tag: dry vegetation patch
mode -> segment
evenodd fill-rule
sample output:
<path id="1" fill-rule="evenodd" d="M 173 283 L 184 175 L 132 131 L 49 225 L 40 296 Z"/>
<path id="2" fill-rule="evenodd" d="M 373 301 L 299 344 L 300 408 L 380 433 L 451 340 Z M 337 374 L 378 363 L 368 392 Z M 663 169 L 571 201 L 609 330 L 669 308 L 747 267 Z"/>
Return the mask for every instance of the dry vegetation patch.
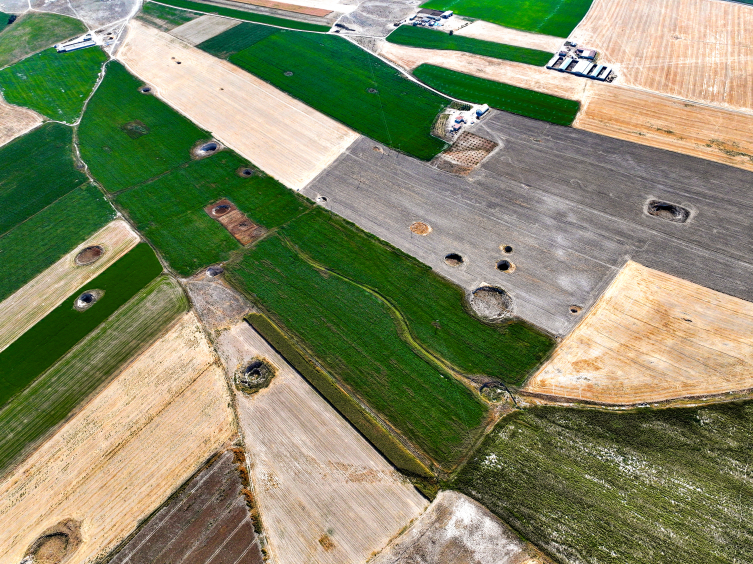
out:
<path id="1" fill-rule="evenodd" d="M 525 386 L 526 391 L 560 397 L 614 404 L 630 404 L 659 401 L 690 396 L 701 396 L 753 388 L 753 304 L 631 262 L 627 263 L 601 298 L 576 329 L 563 341 L 550 360 Z"/>
<path id="2" fill-rule="evenodd" d="M 479 503 L 459 493 L 451 491 L 441 491 L 425 513 L 405 532 L 374 559 L 369 564 L 548 564 L 552 562 L 532 545 L 520 539 L 514 531 Z"/>
<path id="3" fill-rule="evenodd" d="M 288 187 L 300 189 L 337 158 L 357 137 L 356 133 L 228 62 L 214 57 L 167 34 L 133 20 L 119 57 L 130 71 L 155 86 L 163 99 L 201 127 L 210 131 L 225 144 Z"/>
<path id="4" fill-rule="evenodd" d="M 20 562 L 29 546 L 53 524 L 75 516 L 82 526 L 82 544 L 65 564 L 88 563 L 111 549 L 135 528 L 138 522 L 154 510 L 214 452 L 229 441 L 234 433 L 226 382 L 194 314 L 188 313 L 177 325 L 139 357 L 104 390 L 0 484 L 0 551 L 8 562 Z"/>
<path id="5" fill-rule="evenodd" d="M 293 564 L 301 561 L 323 563 L 364 562 L 372 552 L 380 549 L 424 509 L 427 503 L 410 484 L 398 473 L 247 324 L 241 323 L 220 336 L 217 343 L 219 351 L 229 368 L 236 366 L 245 358 L 262 357 L 276 367 L 277 374 L 270 386 L 250 398 L 241 394 L 237 396 L 240 423 L 252 463 L 252 477 L 272 556 L 278 564 Z"/>
<path id="6" fill-rule="evenodd" d="M 96 277 L 135 246 L 140 240 L 124 220 L 114 220 L 14 293 L 0 304 L 0 352 L 54 309 L 74 291 Z M 94 253 L 88 250 L 97 247 L 104 251 L 99 257 L 92 260 Z M 77 264 L 82 255 L 88 263 L 84 265 Z"/>
<path id="7" fill-rule="evenodd" d="M 532 49 L 555 52 L 562 47 L 564 39 L 537 33 L 528 32 L 502 26 L 481 20 L 476 20 L 468 25 L 462 26 L 454 31 L 454 35 L 464 36 L 482 40 L 517 46 Z"/>

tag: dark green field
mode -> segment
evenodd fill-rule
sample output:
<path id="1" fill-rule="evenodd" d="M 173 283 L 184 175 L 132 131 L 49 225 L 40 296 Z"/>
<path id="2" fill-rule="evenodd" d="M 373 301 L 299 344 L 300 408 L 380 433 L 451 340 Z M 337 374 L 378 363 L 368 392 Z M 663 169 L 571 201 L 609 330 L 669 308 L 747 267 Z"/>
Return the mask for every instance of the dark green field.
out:
<path id="1" fill-rule="evenodd" d="M 566 38 L 585 15 L 590 7 L 592 0 L 508 0 L 504 2 L 489 0 L 429 0 L 422 7 L 443 10 L 451 10 L 460 15 L 487 21 L 507 27 L 558 37 Z"/>
<path id="2" fill-rule="evenodd" d="M 753 562 L 753 469 L 751 465 L 753 433 L 753 403 L 621 413 L 559 408 L 536 408 L 514 414 L 501 421 L 453 482 L 457 489 L 479 500 L 526 537 L 564 562 L 609 563 L 721 563 Z"/>
<path id="3" fill-rule="evenodd" d="M 131 298 L 162 271 L 162 267 L 150 247 L 142 242 L 89 283 L 72 294 L 60 305 L 0 353 L 0 406 L 26 387 L 38 376 L 52 365 L 77 343 Z M 103 290 L 104 294 L 93 306 L 83 312 L 73 309 L 74 300 L 84 291 L 89 289 Z"/>
<path id="4" fill-rule="evenodd" d="M 238 52 L 243 50 L 272 35 L 278 32 L 277 28 L 247 23 L 242 23 L 197 45 L 197 47 L 217 57 L 225 59 Z"/>
<path id="5" fill-rule="evenodd" d="M 80 116 L 84 103 L 91 92 L 103 64 L 109 58 L 100 48 L 94 47 L 68 53 L 58 53 L 53 49 L 46 49 L 41 52 L 0 71 L 0 84 L 5 98 L 9 103 L 28 107 L 54 120 L 72 123 Z"/>
<path id="6" fill-rule="evenodd" d="M 230 61 L 322 112 L 363 134 L 389 146 L 424 160 L 429 160 L 445 147 L 445 143 L 430 135 L 432 125 L 438 113 L 450 102 L 446 99 L 437 95 L 405 78 L 395 69 L 345 39 L 331 35 L 320 35 L 281 30 L 230 56 Z M 232 42 L 237 43 L 238 39 L 231 35 Z"/>
<path id="7" fill-rule="evenodd" d="M 79 129 L 80 150 L 93 175 L 109 192 L 115 192 L 149 180 L 191 160 L 190 150 L 197 141 L 210 138 L 210 134 L 200 129 L 154 96 L 140 93 L 138 89 L 143 83 L 128 73 L 120 63 L 113 61 L 107 64 L 105 78 L 88 104 Z"/>
<path id="8" fill-rule="evenodd" d="M 9 21 L 12 16 L 11 14 L 3 12 L 0 12 L 0 32 L 2 32 L 5 28 L 5 27 L 9 25 Z"/>
<path id="9" fill-rule="evenodd" d="M 74 168 L 72 141 L 72 128 L 60 124 L 49 123 L 0 148 L 0 234 L 4 234 L 9 230 L 87 181 L 86 175 Z"/>
<path id="10" fill-rule="evenodd" d="M 66 16 L 48 13 L 30 12 L 21 16 L 11 25 L 5 28 L 0 35 L 0 68 L 4 67 L 51 46 L 56 43 L 84 34 L 87 30 L 86 26 L 79 20 Z"/>
<path id="11" fill-rule="evenodd" d="M 472 76 L 427 64 L 423 64 L 412 71 L 415 77 L 429 86 L 450 96 L 472 103 L 485 103 L 492 107 L 505 111 L 561 125 L 571 125 L 580 107 L 579 102 L 565 99 L 517 87 Z"/>
<path id="12" fill-rule="evenodd" d="M 323 33 L 329 32 L 330 26 L 313 24 L 299 21 L 238 10 L 186 0 L 164 0 L 160 3 L 180 8 L 228 17 L 246 21 L 299 30 L 310 31 L 317 31 Z"/>
<path id="13" fill-rule="evenodd" d="M 398 44 L 422 48 L 460 51 L 538 66 L 544 66 L 551 59 L 552 54 L 547 52 L 455 35 L 450 35 L 444 32 L 416 26 L 402 25 L 387 37 L 387 41 Z"/>
<path id="14" fill-rule="evenodd" d="M 31 449 L 104 383 L 110 379 L 118 368 L 156 339 L 159 333 L 189 305 L 179 285 L 170 278 L 160 277 L 149 284 L 119 310 L 102 323 L 49 369 L 10 401 L 0 412 L 0 428 L 4 429 L 0 437 L 0 474 Z"/>
<path id="15" fill-rule="evenodd" d="M 247 166 L 247 162 L 228 149 L 207 158 L 191 162 L 152 182 L 119 194 L 116 201 L 136 223 L 139 230 L 155 244 L 172 267 L 185 277 L 205 265 L 227 260 L 231 252 L 243 249 L 226 229 L 204 212 L 203 207 L 223 198 L 228 198 L 254 222 L 270 229 L 290 220 L 308 207 L 303 198 L 279 184 L 276 180 L 261 173 L 251 177 L 242 177 L 236 173 L 239 168 Z"/>
<path id="16" fill-rule="evenodd" d="M 140 11 L 137 15 L 136 19 L 143 21 L 163 31 L 169 31 L 202 15 L 200 13 L 188 11 L 150 2 L 144 2 Z"/>
<path id="17" fill-rule="evenodd" d="M 2 301 L 114 218 L 115 212 L 95 186 L 85 185 L 72 191 L 27 220 L 0 237 L 0 270 L 3 274 L 0 278 L 0 299 Z"/>

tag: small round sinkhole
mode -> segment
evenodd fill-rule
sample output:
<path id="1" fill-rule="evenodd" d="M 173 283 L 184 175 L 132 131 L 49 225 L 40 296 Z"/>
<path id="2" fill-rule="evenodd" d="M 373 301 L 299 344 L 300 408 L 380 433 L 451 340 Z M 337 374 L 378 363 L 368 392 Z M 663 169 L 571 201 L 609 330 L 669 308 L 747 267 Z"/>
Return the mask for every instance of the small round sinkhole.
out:
<path id="1" fill-rule="evenodd" d="M 74 309 L 81 311 L 85 311 L 91 307 L 101 298 L 104 293 L 102 290 L 92 289 L 94 290 L 88 290 L 79 295 L 74 302 Z"/>
<path id="2" fill-rule="evenodd" d="M 217 151 L 218 147 L 217 143 L 211 142 L 201 146 L 200 150 L 204 152 L 212 152 Z"/>
<path id="3" fill-rule="evenodd" d="M 284 74 L 285 76 L 289 77 L 294 75 L 295 74 L 291 71 L 285 71 Z"/>
<path id="4" fill-rule="evenodd" d="M 145 85 L 141 87 L 140 86 L 139 91 L 142 93 L 147 94 L 151 93 L 152 89 L 150 86 Z"/>
<path id="5" fill-rule="evenodd" d="M 252 169 L 248 168 L 242 168 L 240 172 L 241 176 L 248 177 L 253 176 L 254 172 Z"/>
<path id="6" fill-rule="evenodd" d="M 455 267 L 462 265 L 464 261 L 461 255 L 454 253 L 448 253 L 444 258 L 445 263 L 450 266 Z"/>
<path id="7" fill-rule="evenodd" d="M 580 313 L 582 310 L 583 309 L 579 306 L 575 305 L 571 305 L 570 307 L 569 305 L 569 311 L 572 315 L 576 315 Z"/>
<path id="8" fill-rule="evenodd" d="M 367 91 L 368 93 L 375 94 L 379 91 L 378 90 L 374 88 L 368 88 Z"/>
<path id="9" fill-rule="evenodd" d="M 211 277 L 215 277 L 223 273 L 224 271 L 222 267 L 216 266 L 211 267 L 207 268 L 206 272 L 207 276 Z"/>
<path id="10" fill-rule="evenodd" d="M 677 223 L 685 223 L 689 218 L 691 214 L 690 210 L 679 205 L 659 200 L 650 200 L 646 206 L 646 213 L 658 218 Z"/>
<path id="11" fill-rule="evenodd" d="M 513 247 L 509 245 L 503 245 L 505 246 L 501 246 L 501 249 L 504 253 L 509 254 L 513 252 Z"/>
<path id="12" fill-rule="evenodd" d="M 225 204 L 215 206 L 212 210 L 212 213 L 216 216 L 220 216 L 224 215 L 230 211 L 230 206 Z"/>
<path id="13" fill-rule="evenodd" d="M 511 262 L 507 260 L 500 260 L 497 264 L 496 266 L 497 270 L 501 271 L 502 272 L 513 272 L 515 269 L 515 265 Z"/>
<path id="14" fill-rule="evenodd" d="M 95 299 L 92 293 L 85 293 L 81 295 L 79 299 L 81 303 L 88 304 L 92 303 Z"/>

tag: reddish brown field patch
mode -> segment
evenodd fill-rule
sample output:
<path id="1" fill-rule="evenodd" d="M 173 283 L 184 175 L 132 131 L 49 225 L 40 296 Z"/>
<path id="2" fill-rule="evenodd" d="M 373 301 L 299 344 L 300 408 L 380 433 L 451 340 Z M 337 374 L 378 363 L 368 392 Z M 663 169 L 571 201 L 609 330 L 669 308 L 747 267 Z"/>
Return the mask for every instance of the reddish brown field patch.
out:
<path id="1" fill-rule="evenodd" d="M 434 163 L 436 167 L 447 172 L 460 175 L 467 175 L 485 159 L 499 144 L 469 132 L 463 132 L 449 149 L 439 154 L 435 159 Z"/>
<path id="2" fill-rule="evenodd" d="M 333 12 L 329 10 L 317 8 L 267 0 L 231 0 L 237 2 L 262 7 L 286 11 L 320 17 L 324 17 Z"/>
<path id="3" fill-rule="evenodd" d="M 208 215 L 217 221 L 226 228 L 231 235 L 243 245 L 248 245 L 262 237 L 266 233 L 266 229 L 261 226 L 254 223 L 250 220 L 241 212 L 237 208 L 233 203 L 226 199 L 222 199 L 205 207 L 204 210 Z"/>

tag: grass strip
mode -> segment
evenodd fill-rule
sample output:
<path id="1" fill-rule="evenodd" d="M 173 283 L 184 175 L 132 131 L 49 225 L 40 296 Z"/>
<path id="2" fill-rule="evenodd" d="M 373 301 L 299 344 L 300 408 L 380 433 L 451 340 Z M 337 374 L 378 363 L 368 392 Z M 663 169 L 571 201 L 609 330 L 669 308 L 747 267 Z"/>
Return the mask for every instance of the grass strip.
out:
<path id="1" fill-rule="evenodd" d="M 163 31 L 167 32 L 204 15 L 199 13 L 171 7 L 151 2 L 144 2 L 139 12 L 135 18 Z"/>
<path id="2" fill-rule="evenodd" d="M 359 132 L 388 146 L 424 160 L 430 160 L 445 147 L 445 143 L 429 134 L 436 116 L 450 101 L 426 89 L 406 78 L 393 67 L 341 37 L 334 35 L 318 35 L 282 30 L 278 31 L 229 57 L 230 61 L 312 107 Z"/>
<path id="3" fill-rule="evenodd" d="M 330 26 L 309 23 L 283 18 L 250 12 L 232 9 L 188 0 L 164 0 L 158 3 L 180 8 L 218 15 L 261 24 L 305 31 L 312 31 L 326 33 L 330 30 Z"/>
<path id="4" fill-rule="evenodd" d="M 59 53 L 52 49 L 47 49 L 0 71 L 0 87 L 7 102 L 32 109 L 52 119 L 69 123 L 75 122 L 81 113 L 85 102 L 94 86 L 103 64 L 108 58 L 102 49 L 94 47 L 66 53 Z"/>
<path id="5" fill-rule="evenodd" d="M 86 27 L 80 20 L 70 17 L 56 14 L 35 12 L 29 12 L 19 17 L 14 23 L 6 27 L 0 34 L 0 69 L 54 44 L 88 32 Z"/>
<path id="6" fill-rule="evenodd" d="M 451 10 L 460 15 L 487 21 L 511 28 L 558 37 L 566 38 L 584 17 L 591 5 L 592 0 L 508 0 L 501 2 L 494 0 L 430 0 L 421 7 L 442 10 Z"/>
<path id="7" fill-rule="evenodd" d="M 85 240 L 115 217 L 115 210 L 110 206 L 96 187 L 91 185 L 86 185 L 75 189 L 0 237 L 0 270 L 4 274 L 0 279 L 0 301 L 6 298 L 53 264 L 78 244 Z"/>
<path id="8" fill-rule="evenodd" d="M 179 285 L 169 277 L 159 277 L 138 293 L 74 347 L 61 359 L 7 404 L 0 412 L 0 426 L 3 430 L 0 440 L 0 475 L 7 470 L 54 429 L 131 358 L 151 344 L 157 337 L 180 313 L 187 311 L 189 304 Z"/>
<path id="9" fill-rule="evenodd" d="M 444 32 L 423 27 L 404 25 L 399 27 L 387 37 L 387 41 L 392 43 L 421 48 L 459 51 L 538 66 L 545 66 L 552 57 L 552 53 L 537 50 L 455 35 L 450 35 Z"/>
<path id="10" fill-rule="evenodd" d="M 4 234 L 12 228 L 88 181 L 86 175 L 75 168 L 73 158 L 73 134 L 71 128 L 60 124 L 48 123 L 0 148 L 0 234 Z"/>
<path id="11" fill-rule="evenodd" d="M 412 71 L 415 77 L 429 86 L 452 97 L 474 103 L 484 103 L 501 110 L 560 125 L 571 125 L 580 108 L 579 102 L 565 99 L 534 91 L 488 80 L 427 64 L 423 64 Z"/>
<path id="12" fill-rule="evenodd" d="M 751 438 L 753 431 L 753 402 L 680 409 L 640 410 L 625 413 L 546 407 L 529 409 L 502 420 L 454 480 L 453 486 L 480 501 L 518 531 L 521 535 L 552 553 L 558 561 L 596 563 L 612 562 L 658 564 L 684 562 L 753 562 L 753 482 L 751 474 Z"/>
<path id="13" fill-rule="evenodd" d="M 431 477 L 430 471 L 367 411 L 350 396 L 329 376 L 309 361 L 284 335 L 269 319 L 260 314 L 251 314 L 246 318 L 250 325 L 300 374 L 348 421 L 397 468 L 419 476 Z"/>
<path id="14" fill-rule="evenodd" d="M 191 160 L 190 150 L 198 141 L 211 138 L 211 134 L 202 130 L 156 97 L 139 92 L 142 81 L 134 77 L 117 61 L 111 61 L 106 67 L 105 77 L 88 104 L 78 131 L 80 151 L 91 172 L 109 192 L 115 192 L 150 180 L 178 166 Z"/>
<path id="15" fill-rule="evenodd" d="M 37 377 L 51 366 L 70 349 L 131 298 L 162 271 L 162 267 L 150 247 L 142 242 L 93 280 L 73 293 L 59 306 L 0 353 L 0 406 L 4 404 L 16 394 L 25 388 Z M 86 311 L 78 311 L 73 308 L 73 302 L 84 290 L 99 289 L 105 294 Z"/>

